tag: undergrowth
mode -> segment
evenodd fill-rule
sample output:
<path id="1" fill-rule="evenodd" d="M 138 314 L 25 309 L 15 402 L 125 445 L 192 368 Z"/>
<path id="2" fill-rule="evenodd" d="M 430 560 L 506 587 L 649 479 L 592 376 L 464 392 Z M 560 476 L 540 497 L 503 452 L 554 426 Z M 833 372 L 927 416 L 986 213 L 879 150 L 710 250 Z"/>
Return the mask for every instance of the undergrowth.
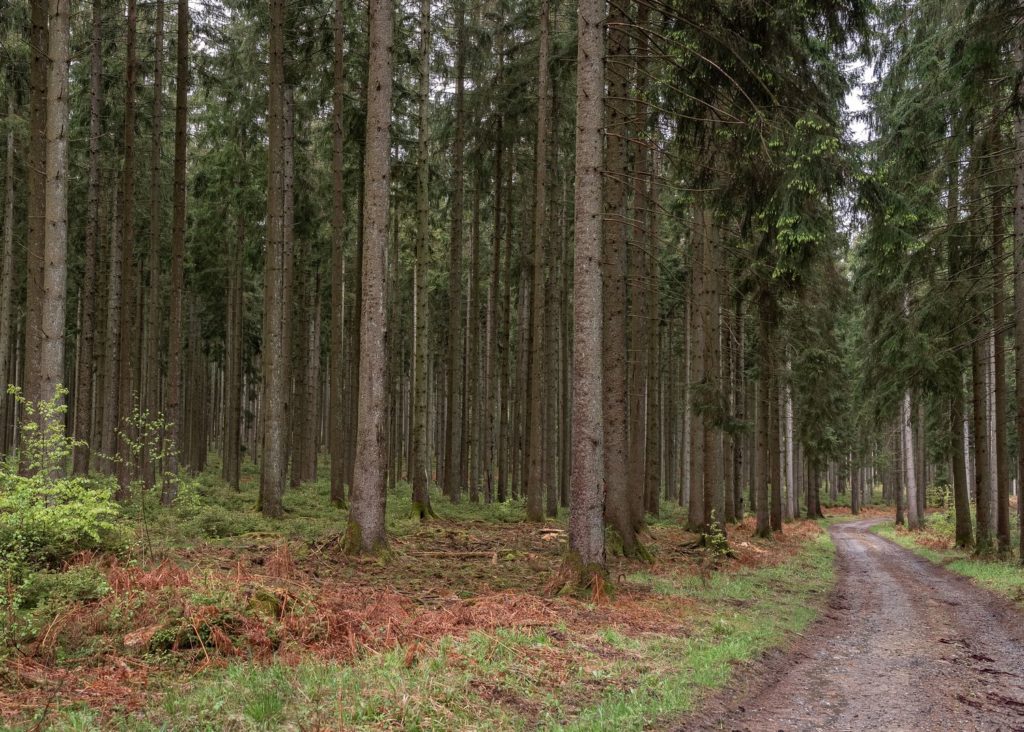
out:
<path id="1" fill-rule="evenodd" d="M 633 572 L 621 580 L 630 589 L 619 608 L 603 608 L 566 600 L 574 609 L 552 614 L 542 627 L 498 627 L 443 635 L 431 641 L 410 640 L 382 649 L 360 644 L 356 654 L 346 661 L 305 656 L 294 662 L 279 657 L 262 664 L 236 658 L 214 665 L 189 681 L 163 676 L 163 700 L 116 716 L 117 729 L 147 731 L 169 729 L 209 730 L 328 729 L 495 730 L 637 730 L 667 722 L 691 708 L 705 692 L 725 684 L 735 663 L 751 660 L 812 621 L 832 581 L 832 546 L 820 532 L 782 563 L 699 577 L 685 572 Z M 99 724 L 100 718 L 81 705 L 55 715 L 51 729 L 74 729 L 84 723 Z M 601 619 L 592 626 L 580 625 L 573 611 Z"/>
<path id="2" fill-rule="evenodd" d="M 431 497 L 440 519 L 423 523 L 414 514 L 409 486 L 401 482 L 388 496 L 387 517 L 391 549 L 388 561 L 347 557 L 339 550 L 346 513 L 329 502 L 329 475 L 285 492 L 286 517 L 269 521 L 255 511 L 256 465 L 245 463 L 239 492 L 224 485 L 215 456 L 204 474 L 183 480 L 171 507 L 160 507 L 158 492 L 136 488 L 123 506 L 110 500 L 110 479 L 82 478 L 83 484 L 103 487 L 100 540 L 44 540 L 62 551 L 19 559 L 17 576 L 9 575 L 3 665 L 0 669 L 0 717 L 15 729 L 240 730 L 279 729 L 639 729 L 688 710 L 703 691 L 724 683 L 732 664 L 752 657 L 809 623 L 831 582 L 831 544 L 812 522 L 793 523 L 771 543 L 753 539 L 753 522 L 728 527 L 730 553 L 717 535 L 715 556 L 692 548 L 694 537 L 681 529 L 683 510 L 668 502 L 646 531 L 651 563 L 610 557 L 615 596 L 597 603 L 574 597 L 548 598 L 543 591 L 568 546 L 563 515 L 539 525 L 526 523 L 524 502 L 452 503 L 437 493 Z M 41 484 L 56 496 L 51 469 Z M 0 495 L 14 495 L 10 480 Z"/>

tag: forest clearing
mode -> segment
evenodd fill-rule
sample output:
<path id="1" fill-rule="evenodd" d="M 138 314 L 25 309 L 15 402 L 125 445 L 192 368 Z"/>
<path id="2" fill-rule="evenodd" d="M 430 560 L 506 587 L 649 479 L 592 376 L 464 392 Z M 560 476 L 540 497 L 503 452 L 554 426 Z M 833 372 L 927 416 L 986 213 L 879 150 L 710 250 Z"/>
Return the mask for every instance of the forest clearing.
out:
<path id="1" fill-rule="evenodd" d="M 1024 730 L 1024 6 L 1017 0 L 578 0 L 0 0 L 0 565 L 0 724 L 15 730 L 432 729 Z"/>

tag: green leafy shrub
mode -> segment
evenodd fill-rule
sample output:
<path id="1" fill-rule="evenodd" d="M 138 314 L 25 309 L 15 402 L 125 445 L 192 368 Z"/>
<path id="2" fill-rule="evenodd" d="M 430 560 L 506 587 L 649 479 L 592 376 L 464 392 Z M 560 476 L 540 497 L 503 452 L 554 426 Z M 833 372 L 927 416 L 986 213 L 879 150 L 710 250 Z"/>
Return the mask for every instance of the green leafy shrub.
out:
<path id="1" fill-rule="evenodd" d="M 707 552 L 713 559 L 717 559 L 726 556 L 730 555 L 730 550 L 727 537 L 716 518 L 715 511 L 711 510 L 711 521 L 703 538 Z"/>
<path id="2" fill-rule="evenodd" d="M 64 476 L 64 471 L 76 442 L 64 433 L 65 389 L 59 387 L 55 399 L 35 404 L 26 401 L 17 389 L 10 390 L 22 406 L 24 417 L 22 425 L 22 457 L 28 468 L 28 476 L 18 475 L 13 461 L 0 466 L 0 580 L 15 581 L 31 566 L 55 566 L 75 553 L 87 549 L 120 549 L 127 535 L 120 521 L 120 509 L 113 497 L 114 484 L 111 480 Z"/>
<path id="3" fill-rule="evenodd" d="M 89 549 L 115 549 L 123 546 L 124 534 L 122 526 L 118 523 L 119 509 L 112 497 L 112 487 L 102 482 L 79 478 L 41 479 L 37 476 L 28 478 L 0 474 L 0 555 L 20 556 L 28 564 L 53 566 L 77 552 Z"/>

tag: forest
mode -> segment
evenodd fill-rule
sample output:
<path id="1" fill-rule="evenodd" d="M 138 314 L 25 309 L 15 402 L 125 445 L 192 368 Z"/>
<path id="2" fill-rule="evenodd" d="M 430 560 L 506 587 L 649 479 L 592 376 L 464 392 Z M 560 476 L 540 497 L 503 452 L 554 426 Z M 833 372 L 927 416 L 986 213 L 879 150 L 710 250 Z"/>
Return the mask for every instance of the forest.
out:
<path id="1" fill-rule="evenodd" d="M 1024 724 L 1024 448 L 1024 6 L 1012 0 L 578 0 L 266 0 L 0 0 L 0 568 L 0 729 L 427 729 L 868 729 L 1014 729 Z M 851 688 L 871 682 L 890 695 L 854 697 Z"/>

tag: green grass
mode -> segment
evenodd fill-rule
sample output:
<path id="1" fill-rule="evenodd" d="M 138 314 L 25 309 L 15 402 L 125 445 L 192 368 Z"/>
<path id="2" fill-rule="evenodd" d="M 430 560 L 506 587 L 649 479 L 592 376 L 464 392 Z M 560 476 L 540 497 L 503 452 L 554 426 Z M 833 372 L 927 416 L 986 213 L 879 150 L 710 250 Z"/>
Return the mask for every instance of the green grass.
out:
<path id="1" fill-rule="evenodd" d="M 564 728 L 578 730 L 619 730 L 642 729 L 655 722 L 691 710 L 701 695 L 726 683 L 735 663 L 751 660 L 771 647 L 781 645 L 791 633 L 800 632 L 817 617 L 821 601 L 832 586 L 834 549 L 826 534 L 822 534 L 807 544 L 801 554 L 777 566 L 728 574 L 713 574 L 706 584 L 696 577 L 688 577 L 677 583 L 654 582 L 656 592 L 697 600 L 703 607 L 715 609 L 704 616 L 692 634 L 685 637 L 666 637 L 641 641 L 643 657 L 655 665 L 650 671 L 640 674 L 635 688 L 612 691 Z"/>
<path id="2" fill-rule="evenodd" d="M 970 579 L 981 586 L 1007 597 L 1024 606 L 1024 569 L 1017 559 L 1002 560 L 994 557 L 980 557 L 960 549 L 952 548 L 952 525 L 950 517 L 942 512 L 927 516 L 925 533 L 917 534 L 898 528 L 891 523 L 880 524 L 872 528 L 875 533 L 890 540 L 924 558 Z M 937 540 L 947 540 L 947 548 L 942 548 Z M 920 542 L 927 541 L 927 545 Z"/>

